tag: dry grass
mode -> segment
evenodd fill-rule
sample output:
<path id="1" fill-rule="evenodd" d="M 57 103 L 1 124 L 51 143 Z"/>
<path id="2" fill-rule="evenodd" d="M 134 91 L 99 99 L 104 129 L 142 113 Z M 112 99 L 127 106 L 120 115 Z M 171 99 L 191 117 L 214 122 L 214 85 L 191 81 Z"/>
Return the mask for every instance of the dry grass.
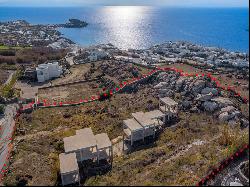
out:
<path id="1" fill-rule="evenodd" d="M 222 160 L 230 155 L 238 147 L 245 143 L 249 142 L 248 134 L 248 130 L 231 129 L 230 132 L 233 133 L 228 136 L 224 134 L 225 130 L 224 124 L 220 124 L 213 120 L 211 116 L 192 114 L 190 117 L 189 124 L 187 127 L 186 123 L 180 122 L 178 129 L 166 129 L 162 134 L 157 142 L 157 146 L 149 149 L 136 152 L 122 158 L 117 158 L 115 159 L 112 171 L 106 175 L 102 176 L 91 177 L 86 184 L 89 185 L 194 185 L 209 172 L 212 167 L 216 165 Z M 186 146 L 197 140 L 198 139 L 207 142 L 202 145 L 193 145 L 189 150 Z M 227 137 L 229 141 L 227 145 L 222 144 L 220 141 L 225 138 Z M 183 154 L 178 154 L 183 149 L 184 149 Z M 200 123 L 195 120 L 200 120 Z"/>
<path id="2" fill-rule="evenodd" d="M 236 150 L 238 146 L 249 142 L 249 132 L 236 127 L 232 129 L 218 122 L 213 115 L 184 113 L 180 112 L 180 120 L 175 127 L 169 128 L 164 130 L 157 140 L 155 146 L 121 157 L 114 158 L 113 169 L 108 174 L 89 178 L 86 182 L 87 185 L 194 185 L 198 180 L 206 175 L 212 167 Z M 58 154 L 63 152 L 63 138 L 74 134 L 75 130 L 87 127 L 91 127 L 95 134 L 100 133 L 107 132 L 110 138 L 113 139 L 122 134 L 122 120 L 126 119 L 131 117 L 131 113 L 149 109 L 149 103 L 153 103 L 151 109 L 158 107 L 158 100 L 154 91 L 150 85 L 140 87 L 139 91 L 131 94 L 119 94 L 106 101 L 93 103 L 77 107 L 46 109 L 40 109 L 30 114 L 22 114 L 17 124 L 18 129 L 16 135 L 15 142 L 17 146 L 11 166 L 12 173 L 6 177 L 5 183 L 10 184 L 17 184 L 16 177 L 22 175 L 28 175 L 33 177 L 27 181 L 29 185 L 52 185 L 56 184 L 59 170 L 58 163 Z M 77 87 L 72 95 L 76 98 L 86 92 L 85 88 L 80 89 Z M 198 146 L 193 144 L 191 148 L 186 147 L 198 140 L 202 140 L 205 144 Z M 52 94 L 52 90 L 42 94 Z M 22 135 L 20 130 L 24 130 L 26 134 Z"/>
<path id="3" fill-rule="evenodd" d="M 39 89 L 38 95 L 40 100 L 44 100 L 45 99 L 52 102 L 53 101 L 58 101 L 56 102 L 65 101 L 80 101 L 80 99 L 90 99 L 91 96 L 97 96 L 102 91 L 99 87 L 99 83 L 98 83 L 95 81 L 91 82 L 83 83 L 79 83 L 72 85 L 63 86 L 59 87 L 56 87 L 44 89 Z"/>
<path id="4" fill-rule="evenodd" d="M 5 83 L 5 82 L 8 78 L 9 74 L 8 71 L 0 69 L 0 86 Z"/>

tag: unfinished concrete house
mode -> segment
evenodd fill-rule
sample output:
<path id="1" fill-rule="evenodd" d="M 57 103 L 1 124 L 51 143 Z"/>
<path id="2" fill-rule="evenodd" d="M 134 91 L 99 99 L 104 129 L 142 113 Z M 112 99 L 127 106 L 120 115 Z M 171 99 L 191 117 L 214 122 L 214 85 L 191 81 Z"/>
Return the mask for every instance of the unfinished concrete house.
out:
<path id="1" fill-rule="evenodd" d="M 101 133 L 103 134 L 99 134 L 95 135 L 95 137 L 97 144 L 97 156 L 98 162 L 102 160 L 107 160 L 112 164 L 113 159 L 113 155 L 112 144 L 107 134 L 105 133 Z"/>
<path id="2" fill-rule="evenodd" d="M 155 125 L 157 129 L 162 128 L 164 124 L 164 119 L 166 115 L 162 112 L 159 110 L 156 110 L 152 111 L 144 113 L 145 117 L 146 116 L 155 122 Z"/>
<path id="3" fill-rule="evenodd" d="M 163 122 L 165 123 L 169 121 L 173 118 L 178 116 L 178 103 L 176 102 L 172 99 L 168 97 L 164 97 L 166 98 L 160 98 L 159 103 L 159 107 L 160 111 L 164 113 L 165 115 L 164 121 Z"/>
<path id="4" fill-rule="evenodd" d="M 67 137 L 63 139 L 64 143 L 65 154 L 66 153 L 76 153 L 77 161 L 80 162 L 87 160 L 93 159 L 97 158 L 97 146 L 95 137 L 91 129 L 83 129 L 78 131 L 77 131 L 75 136 Z"/>
<path id="5" fill-rule="evenodd" d="M 151 136 L 155 137 L 156 125 L 155 121 L 150 118 L 149 117 L 145 115 L 146 114 L 142 112 L 138 112 L 136 113 L 132 113 L 133 118 L 143 127 L 143 142 L 145 137 Z"/>
<path id="6" fill-rule="evenodd" d="M 123 151 L 124 149 L 126 140 L 127 141 L 129 141 L 131 146 L 133 146 L 134 142 L 142 140 L 144 142 L 145 138 L 150 137 L 151 137 L 155 138 L 156 132 L 164 127 L 164 126 L 172 117 L 176 117 L 178 112 L 177 109 L 178 103 L 177 103 L 173 100 L 167 97 L 165 98 L 160 99 L 159 104 L 159 110 L 150 111 L 145 113 L 143 112 L 132 113 L 133 118 L 132 119 L 124 120 L 123 123 Z"/>
<path id="7" fill-rule="evenodd" d="M 105 161 L 105 165 L 108 166 L 111 164 L 112 166 L 113 157 L 113 153 L 112 144 L 107 134 L 105 133 L 94 135 L 91 129 L 89 128 L 84 128 L 86 129 L 81 129 L 76 131 L 76 135 L 75 136 L 67 137 L 63 139 L 64 143 L 65 154 L 61 154 L 60 157 L 61 174 L 62 176 L 63 185 L 68 184 L 69 184 L 70 180 L 74 182 L 71 175 L 69 175 L 73 172 L 66 172 L 70 170 L 64 168 L 76 166 L 77 164 L 77 169 L 78 167 L 77 162 L 83 164 L 84 161 L 92 161 L 89 163 L 97 163 L 99 166 L 99 162 L 103 160 L 108 161 L 107 165 Z M 90 166 L 94 167 L 90 169 L 95 169 L 96 167 Z M 75 160 L 73 158 L 74 156 Z M 66 162 L 68 163 L 63 163 Z"/>
<path id="8" fill-rule="evenodd" d="M 123 133 L 124 131 L 123 138 L 123 149 L 124 151 L 124 146 L 125 140 L 126 140 L 130 141 L 130 145 L 132 146 L 134 142 L 145 139 L 144 138 L 144 128 L 134 119 L 123 120 Z"/>
<path id="9" fill-rule="evenodd" d="M 77 160 L 78 162 L 82 162 L 88 160 L 98 161 L 103 159 L 107 159 L 112 160 L 113 157 L 112 144 L 107 134 L 105 133 L 94 135 L 91 129 L 89 128 L 84 128 L 86 129 L 76 130 L 76 135 L 74 136 L 63 138 L 64 144 L 65 153 L 76 153 Z"/>
<path id="10" fill-rule="evenodd" d="M 80 184 L 80 179 L 79 170 L 77 162 L 76 155 L 75 153 L 65 154 L 63 153 L 59 155 L 60 164 L 60 168 L 62 184 L 64 187 L 64 185 L 75 184 L 77 183 Z"/>
<path id="11" fill-rule="evenodd" d="M 95 136 L 91 128 L 83 128 L 85 129 L 76 130 L 76 136 L 80 136 L 82 141 L 86 142 L 86 145 L 84 149 L 82 149 L 82 160 L 80 161 L 91 160 L 97 160 L 97 145 Z"/>

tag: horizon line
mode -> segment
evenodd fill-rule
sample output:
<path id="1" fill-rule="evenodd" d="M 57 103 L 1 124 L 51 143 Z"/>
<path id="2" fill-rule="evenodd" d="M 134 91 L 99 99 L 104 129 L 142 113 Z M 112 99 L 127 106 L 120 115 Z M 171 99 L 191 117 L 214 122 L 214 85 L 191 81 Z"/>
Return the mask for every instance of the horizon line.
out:
<path id="1" fill-rule="evenodd" d="M 115 6 L 123 7 L 121 6 L 128 7 L 154 7 L 177 8 L 242 8 L 249 9 L 249 6 L 177 6 L 159 5 L 80 5 L 82 6 L 75 5 L 65 6 L 67 5 L 57 6 L 39 6 L 33 5 L 29 6 L 17 5 L 18 6 L 14 5 L 0 5 L 1 8 L 76 8 L 93 7 L 106 7 L 110 6 L 117 7 Z"/>

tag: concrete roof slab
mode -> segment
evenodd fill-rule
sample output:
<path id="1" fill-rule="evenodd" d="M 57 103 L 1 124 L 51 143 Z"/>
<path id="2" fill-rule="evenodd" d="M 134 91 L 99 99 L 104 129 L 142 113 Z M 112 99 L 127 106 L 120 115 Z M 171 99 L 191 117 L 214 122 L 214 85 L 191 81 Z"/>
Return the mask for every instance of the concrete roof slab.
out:
<path id="1" fill-rule="evenodd" d="M 144 130 L 143 129 L 143 127 L 134 119 L 127 119 L 129 120 L 124 120 L 123 123 L 132 131 Z"/>
<path id="2" fill-rule="evenodd" d="M 60 170 L 62 174 L 64 174 L 72 172 L 77 171 L 79 170 L 77 162 L 76 155 L 75 153 L 65 154 L 63 153 L 59 155 L 60 165 Z"/>
<path id="3" fill-rule="evenodd" d="M 107 134 L 105 133 L 101 133 L 103 134 L 99 134 L 95 135 L 95 136 L 97 143 L 97 148 L 100 149 L 107 148 L 112 146 L 112 144 Z"/>
<path id="4" fill-rule="evenodd" d="M 146 116 L 151 119 L 157 119 L 165 116 L 165 114 L 159 110 L 153 110 L 155 111 L 146 112 L 145 115 Z"/>
<path id="5" fill-rule="evenodd" d="M 86 133 L 87 134 L 85 134 L 82 133 L 75 136 L 67 137 L 63 139 L 64 143 L 64 148 L 66 153 L 72 152 L 88 148 L 95 147 L 97 144 L 95 138 L 95 136 L 90 135 Z"/>
<path id="6" fill-rule="evenodd" d="M 139 124 L 144 127 L 153 126 L 155 122 L 144 114 L 145 113 L 139 112 L 135 113 L 132 113 L 132 115 Z"/>

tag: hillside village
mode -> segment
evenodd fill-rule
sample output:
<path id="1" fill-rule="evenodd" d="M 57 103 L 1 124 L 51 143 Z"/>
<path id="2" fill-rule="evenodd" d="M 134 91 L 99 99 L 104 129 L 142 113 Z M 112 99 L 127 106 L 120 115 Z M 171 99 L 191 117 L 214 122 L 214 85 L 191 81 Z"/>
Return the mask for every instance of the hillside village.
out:
<path id="1" fill-rule="evenodd" d="M 223 49 L 212 47 L 204 47 L 200 45 L 197 45 L 186 42 L 169 42 L 154 46 L 152 48 L 139 50 L 127 49 L 129 50 L 121 50 L 117 48 L 111 44 L 94 46 L 81 50 L 82 54 L 79 57 L 79 61 L 75 63 L 79 63 L 87 57 L 91 57 L 96 55 L 102 58 L 109 55 L 115 58 L 125 61 L 141 64 L 150 65 L 168 62 L 175 62 L 183 60 L 188 60 L 198 64 L 205 64 L 211 67 L 237 67 L 241 68 L 245 67 L 249 67 L 249 55 L 245 53 L 237 52 L 231 52 Z M 78 56 L 76 56 L 76 61 Z"/>
<path id="2" fill-rule="evenodd" d="M 42 46 L 52 46 L 55 48 L 63 48 L 72 47 L 74 43 L 70 40 L 62 36 L 62 34 L 56 29 L 60 27 L 71 28 L 86 27 L 87 23 L 79 20 L 73 19 L 69 19 L 69 23 L 63 24 L 53 24 L 43 25 L 39 24 L 37 25 L 33 25 L 24 20 L 11 21 L 5 22 L 0 22 L 0 45 L 9 46 L 19 46 L 23 47 Z"/>

